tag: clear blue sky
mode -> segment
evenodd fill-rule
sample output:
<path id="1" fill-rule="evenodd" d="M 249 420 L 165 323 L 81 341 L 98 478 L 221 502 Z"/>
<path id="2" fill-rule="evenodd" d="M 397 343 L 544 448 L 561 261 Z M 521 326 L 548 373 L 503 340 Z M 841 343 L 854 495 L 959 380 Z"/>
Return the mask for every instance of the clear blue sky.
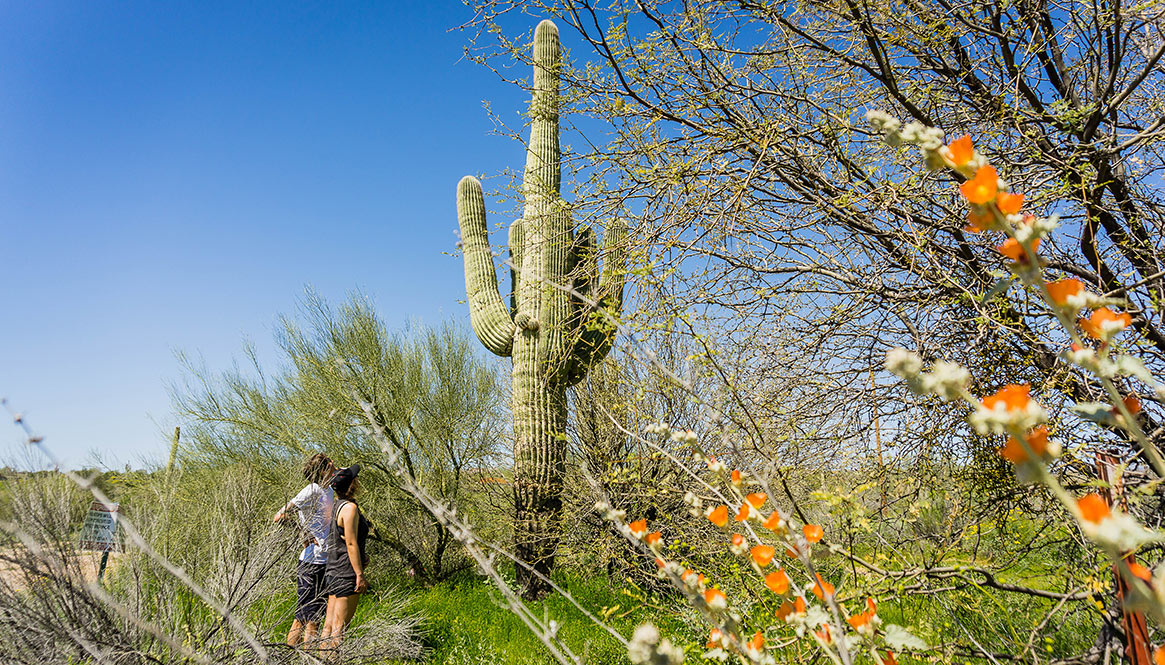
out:
<path id="1" fill-rule="evenodd" d="M 29 422 L 71 466 L 97 450 L 111 467 L 164 459 L 173 425 L 166 385 L 180 374 L 174 350 L 202 354 L 211 368 L 226 368 L 249 338 L 271 359 L 276 315 L 292 311 L 306 284 L 336 302 L 357 288 L 373 298 L 388 323 L 467 321 L 460 258 L 448 256 L 456 243 L 455 184 L 464 173 L 494 174 L 523 162 L 522 147 L 492 132 L 482 100 L 515 124 L 525 95 L 461 56 L 471 35 L 452 29 L 472 17 L 471 11 L 453 0 L 366 3 L 122 2 L 12 2 L 0 4 L 0 289 L 0 393 L 27 414 Z M 0 454 L 12 455 L 20 438 L 15 426 L 0 427 Z"/>

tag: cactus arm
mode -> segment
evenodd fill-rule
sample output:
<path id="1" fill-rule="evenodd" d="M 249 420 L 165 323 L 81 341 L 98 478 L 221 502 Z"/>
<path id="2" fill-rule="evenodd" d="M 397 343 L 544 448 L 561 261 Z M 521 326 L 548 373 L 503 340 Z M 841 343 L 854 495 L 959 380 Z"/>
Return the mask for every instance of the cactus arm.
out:
<path id="1" fill-rule="evenodd" d="M 464 259 L 466 287 L 472 326 L 478 338 L 489 351 L 500 356 L 509 356 L 512 348 L 514 325 L 509 312 L 503 302 L 498 290 L 495 266 L 488 238 L 484 199 L 480 183 L 471 176 L 466 176 L 459 183 L 457 189 L 457 206 Z"/>
<path id="2" fill-rule="evenodd" d="M 620 220 L 614 220 L 608 226 L 603 242 L 604 256 L 602 277 L 594 291 L 592 304 L 583 310 L 580 317 L 580 328 L 574 339 L 573 351 L 567 372 L 566 381 L 568 385 L 573 385 L 583 378 L 591 367 L 602 361 L 610 351 L 617 334 L 616 320 L 622 308 L 626 265 L 626 225 Z"/>
<path id="3" fill-rule="evenodd" d="M 509 241 L 510 263 L 511 285 L 510 306 L 511 317 L 516 317 L 518 312 L 518 305 L 520 282 L 520 275 L 522 267 L 522 247 L 524 240 L 523 223 L 520 218 L 512 223 L 509 229 Z"/>
<path id="4" fill-rule="evenodd" d="M 542 208 L 538 213 L 545 214 L 551 211 L 545 207 L 552 201 L 559 198 L 561 175 L 561 152 L 559 138 L 559 94 L 560 45 L 557 27 L 552 21 L 544 20 L 536 27 L 534 41 L 534 91 L 529 111 L 531 119 L 531 136 L 527 149 L 527 158 L 523 183 L 523 193 L 528 207 Z"/>

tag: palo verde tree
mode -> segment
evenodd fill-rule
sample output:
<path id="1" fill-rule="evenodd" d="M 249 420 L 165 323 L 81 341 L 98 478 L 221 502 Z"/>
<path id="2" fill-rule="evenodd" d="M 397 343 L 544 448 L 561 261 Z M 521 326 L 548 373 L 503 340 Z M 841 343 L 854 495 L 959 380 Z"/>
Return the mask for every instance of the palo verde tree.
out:
<path id="1" fill-rule="evenodd" d="M 1027 384 L 1051 413 L 1055 434 L 1071 452 L 1055 468 L 1072 486 L 1095 482 L 1094 453 L 1110 452 L 1131 466 L 1125 481 L 1152 489 L 1159 480 L 1129 438 L 1108 422 L 1098 437 L 1069 406 L 1093 404 L 1089 415 L 1104 420 L 1112 401 L 1100 383 L 1062 360 L 1071 340 L 1054 325 L 1054 310 L 1021 290 L 998 233 L 968 233 L 967 207 L 954 186 L 966 176 L 947 170 L 919 171 L 911 150 L 883 144 L 862 118 L 870 109 L 941 130 L 943 144 L 968 134 L 1014 192 L 1024 195 L 1021 212 L 1058 217 L 1060 227 L 1039 249 L 1048 280 L 1077 279 L 1095 293 L 1127 300 L 1132 329 L 1121 348 L 1160 378 L 1165 372 L 1165 191 L 1161 187 L 1165 150 L 1165 12 L 1156 4 L 1016 1 L 860 3 L 849 0 L 629 2 L 481 0 L 481 27 L 495 29 L 515 7 L 554 16 L 590 47 L 586 64 L 562 74 L 576 95 L 571 114 L 603 119 L 601 133 L 591 134 L 583 198 L 596 215 L 634 214 L 639 220 L 635 241 L 646 245 L 657 264 L 640 283 L 642 318 L 698 309 L 747 384 L 802 385 L 790 397 L 815 402 L 818 395 L 844 405 L 826 426 L 808 429 L 800 442 L 826 452 L 819 463 L 837 465 L 826 439 L 843 442 L 846 451 L 887 451 L 888 463 L 947 464 L 951 471 L 999 470 L 1002 437 L 976 435 L 949 406 L 909 396 L 881 367 L 886 350 L 899 345 L 918 350 L 926 360 L 957 360 L 975 376 L 972 392 L 985 396 L 1006 383 Z M 1120 391 L 1138 399 L 1150 445 L 1165 451 L 1165 406 L 1146 382 L 1121 376 Z M 484 61 L 526 57 L 498 31 L 482 32 L 500 40 L 472 52 Z M 1025 584 L 999 590 L 1010 598 L 1047 598 Z M 756 426 L 746 436 L 758 449 L 772 446 L 773 436 Z M 1146 519 L 1162 514 L 1154 498 L 1141 507 Z M 940 575 L 942 562 L 926 561 L 916 567 Z M 1072 584 L 1088 585 L 1087 575 L 1071 571 Z M 1061 593 L 1073 608 L 1084 596 Z"/>
<path id="2" fill-rule="evenodd" d="M 508 309 L 500 296 L 486 225 L 484 198 L 479 180 L 467 175 L 457 186 L 457 209 L 462 238 L 467 293 L 473 329 L 485 347 L 497 355 L 512 357 L 512 399 L 514 442 L 515 554 L 540 574 L 548 575 L 553 566 L 562 507 L 562 490 L 566 460 L 567 388 L 580 380 L 610 350 L 615 334 L 613 319 L 622 305 L 624 226 L 617 220 L 608 223 L 604 242 L 608 252 L 600 282 L 594 232 L 587 226 L 575 230 L 569 206 L 560 196 L 561 154 L 559 135 L 559 89 L 560 47 L 557 26 L 545 20 L 536 27 L 533 47 L 534 91 L 529 113 L 531 126 L 523 184 L 524 212 L 509 228 L 509 242 L 512 295 Z M 527 598 L 542 596 L 548 588 L 538 576 L 518 567 L 519 584 Z"/>

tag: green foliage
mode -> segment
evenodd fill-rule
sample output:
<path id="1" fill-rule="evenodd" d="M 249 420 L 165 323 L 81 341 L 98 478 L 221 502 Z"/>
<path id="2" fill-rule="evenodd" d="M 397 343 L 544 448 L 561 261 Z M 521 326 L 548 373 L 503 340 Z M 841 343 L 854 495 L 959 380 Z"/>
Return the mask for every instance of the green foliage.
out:
<path id="1" fill-rule="evenodd" d="M 304 482 L 293 469 L 314 451 L 326 452 L 340 466 L 363 463 L 361 508 L 376 526 L 374 539 L 424 581 L 434 582 L 465 565 L 452 546 L 452 540 L 409 495 L 396 489 L 382 463 L 382 450 L 364 431 L 366 421 L 359 401 L 367 402 L 412 476 L 435 495 L 462 510 L 471 510 L 489 498 L 468 488 L 481 489 L 483 478 L 496 477 L 503 432 L 496 372 L 474 353 L 470 341 L 449 324 L 439 329 L 416 328 L 407 334 L 391 334 L 366 300 L 356 298 L 335 310 L 311 295 L 303 303 L 300 320 L 284 317 L 277 340 L 287 363 L 285 371 L 270 375 L 251 354 L 250 374 L 237 369 L 214 378 L 204 369 L 191 367 L 187 382 L 174 391 L 177 411 L 192 422 L 186 429 L 180 456 L 185 467 L 212 469 L 242 463 L 283 492 L 285 502 Z M 486 513 L 480 513 L 484 533 L 498 535 Z"/>

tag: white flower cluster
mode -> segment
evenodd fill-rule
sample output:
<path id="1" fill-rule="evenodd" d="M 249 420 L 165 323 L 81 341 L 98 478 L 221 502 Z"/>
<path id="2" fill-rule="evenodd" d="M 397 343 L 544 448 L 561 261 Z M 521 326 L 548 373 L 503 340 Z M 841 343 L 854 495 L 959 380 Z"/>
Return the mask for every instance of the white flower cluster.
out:
<path id="1" fill-rule="evenodd" d="M 696 433 L 691 430 L 681 431 L 679 430 L 671 431 L 670 438 L 673 442 L 690 445 L 696 444 L 698 440 Z"/>
<path id="2" fill-rule="evenodd" d="M 658 630 L 650 623 L 645 623 L 636 628 L 628 645 L 628 656 L 630 661 L 636 665 L 678 665 L 683 663 L 684 656 L 683 650 L 666 639 L 661 640 Z"/>
<path id="3" fill-rule="evenodd" d="M 703 501 L 691 491 L 687 491 L 683 497 L 683 501 L 689 508 L 688 512 L 693 518 L 700 517 L 703 513 Z"/>
<path id="4" fill-rule="evenodd" d="M 1082 530 L 1087 537 L 1101 545 L 1122 552 L 1132 551 L 1143 545 L 1160 540 L 1159 536 L 1145 527 L 1129 514 L 1117 511 L 1113 511 L 1110 515 L 1106 516 L 1097 523 L 1084 520 L 1080 522 Z"/>
<path id="5" fill-rule="evenodd" d="M 599 501 L 594 506 L 595 510 L 599 513 L 604 520 L 611 521 L 622 521 L 626 519 L 626 512 L 623 510 L 615 509 L 608 503 L 604 501 Z"/>
<path id="6" fill-rule="evenodd" d="M 929 127 L 919 122 L 911 122 L 903 127 L 899 121 L 888 113 L 878 110 L 866 111 L 865 118 L 873 130 L 884 134 L 884 140 L 888 145 L 895 146 L 903 144 L 911 144 L 916 145 L 924 151 L 929 152 L 939 151 L 943 146 L 944 132 L 937 128 Z"/>
<path id="7" fill-rule="evenodd" d="M 658 422 L 656 423 L 651 423 L 645 427 L 645 433 L 651 435 L 657 434 L 667 436 L 672 433 L 672 428 L 668 425 L 662 422 Z"/>
<path id="8" fill-rule="evenodd" d="M 900 348 L 893 348 L 887 354 L 885 364 L 887 370 L 905 380 L 910 390 L 921 395 L 936 395 L 947 401 L 958 399 L 965 392 L 970 376 L 968 371 L 957 364 L 945 361 L 937 361 L 928 374 L 922 371 L 923 363 L 922 358 L 916 353 Z"/>
<path id="9" fill-rule="evenodd" d="M 998 433 L 1007 433 L 1030 430 L 1038 425 L 1047 421 L 1047 413 L 1035 400 L 1028 400 L 1025 406 L 1019 409 L 1008 409 L 1006 405 L 1001 403 L 996 404 L 994 408 L 988 409 L 980 404 L 977 410 L 968 416 L 968 421 L 979 434 Z"/>

